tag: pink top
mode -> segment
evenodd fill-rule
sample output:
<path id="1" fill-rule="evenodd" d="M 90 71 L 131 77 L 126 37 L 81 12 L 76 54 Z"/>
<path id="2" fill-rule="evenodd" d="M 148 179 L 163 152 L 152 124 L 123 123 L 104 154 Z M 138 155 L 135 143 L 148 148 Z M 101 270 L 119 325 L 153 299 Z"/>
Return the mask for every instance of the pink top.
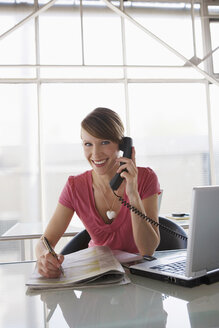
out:
<path id="1" fill-rule="evenodd" d="M 101 245 L 106 245 L 112 249 L 116 249 L 134 253 L 138 252 L 133 235 L 130 212 L 128 208 L 122 205 L 117 216 L 111 224 L 107 224 L 105 223 L 96 209 L 92 184 L 92 169 L 82 174 L 75 176 L 70 176 L 60 196 L 59 201 L 61 204 L 75 211 L 87 230 L 91 237 L 91 240 L 88 246 Z M 155 172 L 149 168 L 138 167 L 138 189 L 141 199 L 146 198 L 155 194 L 160 193 L 160 186 Z M 125 192 L 124 198 L 128 203 L 128 199 Z"/>

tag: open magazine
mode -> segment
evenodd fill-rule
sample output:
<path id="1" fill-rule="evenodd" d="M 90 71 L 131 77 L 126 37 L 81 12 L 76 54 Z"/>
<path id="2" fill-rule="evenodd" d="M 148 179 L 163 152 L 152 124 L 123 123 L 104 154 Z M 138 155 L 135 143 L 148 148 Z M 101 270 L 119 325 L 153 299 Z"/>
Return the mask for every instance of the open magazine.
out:
<path id="1" fill-rule="evenodd" d="M 62 264 L 62 267 L 65 274 L 58 278 L 45 278 L 39 274 L 36 267 L 26 284 L 31 289 L 53 289 L 75 287 L 104 286 L 115 284 L 123 284 L 131 282 L 126 276 L 123 268 L 110 249 L 106 246 L 94 246 L 66 255 Z"/>

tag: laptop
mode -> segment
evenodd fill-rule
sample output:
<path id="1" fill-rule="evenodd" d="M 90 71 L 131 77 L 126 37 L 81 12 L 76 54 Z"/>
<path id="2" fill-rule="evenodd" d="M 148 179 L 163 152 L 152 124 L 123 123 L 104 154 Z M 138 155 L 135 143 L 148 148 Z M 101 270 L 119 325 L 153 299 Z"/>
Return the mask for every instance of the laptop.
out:
<path id="1" fill-rule="evenodd" d="M 164 251 L 161 257 L 152 261 L 148 261 L 130 266 L 130 272 L 134 274 L 140 275 L 155 279 L 161 280 L 188 287 L 193 287 L 205 283 L 215 282 L 219 280 L 219 186 L 206 186 L 202 187 L 194 187 L 192 193 L 192 206 L 190 223 L 189 228 L 188 243 L 187 250 L 171 251 L 166 252 Z"/>

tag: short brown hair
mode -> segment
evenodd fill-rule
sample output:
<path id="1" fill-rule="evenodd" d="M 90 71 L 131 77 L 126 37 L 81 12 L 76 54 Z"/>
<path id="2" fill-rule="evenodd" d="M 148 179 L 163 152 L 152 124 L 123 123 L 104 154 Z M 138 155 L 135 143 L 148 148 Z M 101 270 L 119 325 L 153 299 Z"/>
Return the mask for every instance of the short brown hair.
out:
<path id="1" fill-rule="evenodd" d="M 91 112 L 85 117 L 81 123 L 81 127 L 87 131 L 88 133 L 97 138 L 103 139 L 110 140 L 116 143 L 120 143 L 124 135 L 124 127 L 122 122 L 118 114 L 114 111 L 110 109 L 106 108 L 98 107 Z"/>

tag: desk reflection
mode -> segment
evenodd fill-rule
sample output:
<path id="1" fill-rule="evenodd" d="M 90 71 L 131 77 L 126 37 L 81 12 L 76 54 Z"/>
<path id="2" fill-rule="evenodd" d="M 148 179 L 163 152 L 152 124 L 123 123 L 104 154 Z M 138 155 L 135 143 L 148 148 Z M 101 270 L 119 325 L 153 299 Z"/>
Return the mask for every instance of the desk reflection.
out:
<path id="1" fill-rule="evenodd" d="M 194 328 L 219 328 L 219 282 L 208 285 L 203 284 L 203 285 L 191 288 L 184 287 L 166 283 L 159 281 L 153 281 L 153 282 L 149 279 L 147 279 L 133 275 L 132 278 L 132 282 L 144 288 L 162 293 L 164 295 L 164 299 L 170 297 L 173 305 L 173 312 L 174 310 L 174 304 L 176 299 L 185 301 L 189 322 L 189 327 Z M 182 323 L 185 318 L 181 312 L 181 317 Z M 187 327 L 187 324 L 182 327 Z M 165 309 L 164 302 L 163 304 Z"/>
<path id="2" fill-rule="evenodd" d="M 59 306 L 61 309 L 64 319 L 69 327 L 73 328 L 80 327 L 102 327 L 100 328 L 109 327 L 139 327 L 162 328 L 166 327 L 167 313 L 163 310 L 162 294 L 158 292 L 150 290 L 131 284 L 125 286 L 121 286 L 94 288 L 89 288 L 77 290 L 70 290 L 41 292 L 41 299 L 46 305 L 49 310 L 49 313 L 47 317 L 47 325 L 53 327 L 52 319 Z"/>
<path id="3" fill-rule="evenodd" d="M 190 321 L 190 323 L 192 328 L 196 328 L 219 327 L 219 293 L 215 294 L 210 296 L 204 296 L 196 299 L 188 303 L 187 308 L 188 306 L 188 310 Z"/>

